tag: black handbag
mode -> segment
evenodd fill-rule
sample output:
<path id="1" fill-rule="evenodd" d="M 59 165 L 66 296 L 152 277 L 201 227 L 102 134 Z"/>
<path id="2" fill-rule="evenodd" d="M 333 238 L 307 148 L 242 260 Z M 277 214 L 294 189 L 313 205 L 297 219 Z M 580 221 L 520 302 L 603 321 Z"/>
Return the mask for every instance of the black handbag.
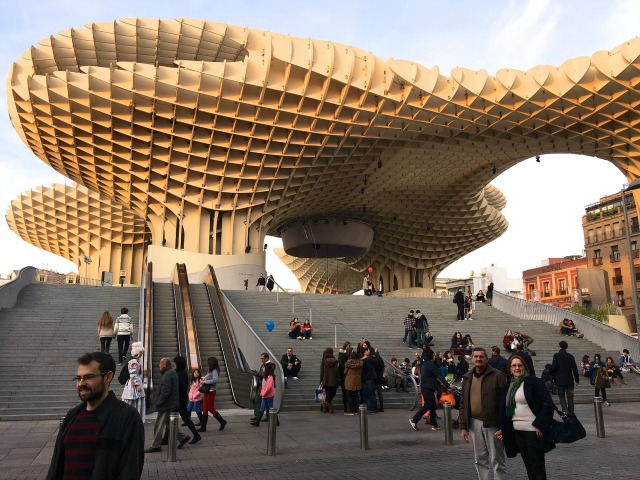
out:
<path id="1" fill-rule="evenodd" d="M 211 390 L 212 385 L 210 384 L 204 383 L 199 387 L 198 391 L 201 393 L 209 393 Z"/>
<path id="2" fill-rule="evenodd" d="M 565 413 L 556 408 L 556 409 L 562 420 L 562 422 L 553 419 L 552 428 L 554 443 L 572 443 L 587 436 L 583 426 L 577 418 L 575 414 L 571 412 Z"/>

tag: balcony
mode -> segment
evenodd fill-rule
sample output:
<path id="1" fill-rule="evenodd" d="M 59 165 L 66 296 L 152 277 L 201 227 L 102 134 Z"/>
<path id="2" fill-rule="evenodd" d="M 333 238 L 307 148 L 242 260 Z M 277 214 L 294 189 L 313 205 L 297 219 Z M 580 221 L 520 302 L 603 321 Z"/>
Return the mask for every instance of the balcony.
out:
<path id="1" fill-rule="evenodd" d="M 613 276 L 612 279 L 613 285 L 619 285 L 623 284 L 623 277 L 621 276 Z"/>
<path id="2" fill-rule="evenodd" d="M 593 266 L 599 266 L 603 265 L 603 262 L 602 257 L 596 257 L 594 258 L 593 259 Z"/>
<path id="3" fill-rule="evenodd" d="M 625 303 L 624 299 L 621 298 L 617 300 L 617 306 L 620 307 L 625 307 Z"/>
<path id="4" fill-rule="evenodd" d="M 610 260 L 612 263 L 616 263 L 620 262 L 620 253 L 618 252 L 616 252 L 611 255 L 610 256 Z"/>
<path id="5" fill-rule="evenodd" d="M 561 295 L 567 295 L 568 291 L 565 289 L 560 289 L 558 294 Z"/>
<path id="6" fill-rule="evenodd" d="M 633 250 L 631 252 L 632 254 L 632 258 L 639 258 L 640 254 L 640 251 L 638 250 Z"/>
<path id="7" fill-rule="evenodd" d="M 541 293 L 542 297 L 549 297 L 551 296 L 551 292 L 550 291 L 546 291 Z"/>

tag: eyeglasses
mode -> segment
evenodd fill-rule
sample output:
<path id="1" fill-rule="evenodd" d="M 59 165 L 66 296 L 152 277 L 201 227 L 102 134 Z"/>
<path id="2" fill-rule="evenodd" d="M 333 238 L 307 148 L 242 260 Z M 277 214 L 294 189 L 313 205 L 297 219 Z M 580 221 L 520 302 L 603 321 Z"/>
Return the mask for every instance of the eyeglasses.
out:
<path id="1" fill-rule="evenodd" d="M 87 382 L 99 377 L 104 377 L 108 372 L 104 373 L 96 374 L 89 374 L 82 376 L 74 376 L 72 381 L 78 383 L 82 381 L 87 381 Z"/>

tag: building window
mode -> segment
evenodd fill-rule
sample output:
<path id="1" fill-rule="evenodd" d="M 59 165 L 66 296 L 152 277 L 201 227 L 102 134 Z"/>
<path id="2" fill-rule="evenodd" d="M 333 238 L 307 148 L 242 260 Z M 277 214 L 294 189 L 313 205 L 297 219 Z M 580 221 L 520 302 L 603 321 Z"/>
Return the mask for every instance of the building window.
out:
<path id="1" fill-rule="evenodd" d="M 631 250 L 632 256 L 633 258 L 637 258 L 639 257 L 638 253 L 639 254 L 637 246 L 637 241 L 632 241 L 631 244 Z"/>
<path id="2" fill-rule="evenodd" d="M 622 278 L 621 269 L 619 268 L 614 268 L 614 274 L 613 281 L 613 285 L 621 285 L 623 282 Z"/>
<path id="3" fill-rule="evenodd" d="M 612 246 L 611 247 L 611 261 L 614 262 L 619 262 L 620 260 L 620 253 L 618 247 L 618 245 L 614 245 Z"/>
<path id="4" fill-rule="evenodd" d="M 638 221 L 638 217 L 634 217 L 631 219 L 631 223 L 632 233 L 637 233 L 640 231 Z"/>
<path id="5" fill-rule="evenodd" d="M 551 296 L 550 285 L 550 283 L 548 282 L 544 282 L 543 287 L 543 296 L 547 297 Z"/>
<path id="6" fill-rule="evenodd" d="M 567 294 L 566 281 L 565 279 L 560 279 L 559 281 L 559 285 L 560 295 L 565 295 Z"/>
<path id="7" fill-rule="evenodd" d="M 602 257 L 601 250 L 599 249 L 595 249 L 594 252 L 593 266 L 598 266 L 602 265 Z"/>
<path id="8" fill-rule="evenodd" d="M 626 306 L 625 305 L 624 296 L 624 292 L 622 291 L 618 291 L 616 292 L 617 298 L 617 306 L 622 307 Z"/>
<path id="9" fill-rule="evenodd" d="M 535 287 L 535 284 L 529 284 L 528 288 L 529 292 L 529 299 L 533 299 Z"/>

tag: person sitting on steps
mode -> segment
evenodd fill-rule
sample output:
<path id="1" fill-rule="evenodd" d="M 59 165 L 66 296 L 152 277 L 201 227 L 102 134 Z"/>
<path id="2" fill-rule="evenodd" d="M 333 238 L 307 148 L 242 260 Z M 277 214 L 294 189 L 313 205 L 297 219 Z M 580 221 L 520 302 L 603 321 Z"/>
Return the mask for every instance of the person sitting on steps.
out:
<path id="1" fill-rule="evenodd" d="M 282 366 L 284 372 L 285 380 L 285 389 L 287 385 L 288 377 L 292 377 L 294 380 L 298 380 L 298 374 L 301 368 L 301 362 L 295 354 L 294 356 L 293 350 L 290 346 L 287 351 L 282 357 L 280 362 Z"/>
<path id="2" fill-rule="evenodd" d="M 299 318 L 295 318 L 291 321 L 290 326 L 290 330 L 288 334 L 291 339 L 302 339 L 302 330 L 301 325 L 298 319 Z"/>

